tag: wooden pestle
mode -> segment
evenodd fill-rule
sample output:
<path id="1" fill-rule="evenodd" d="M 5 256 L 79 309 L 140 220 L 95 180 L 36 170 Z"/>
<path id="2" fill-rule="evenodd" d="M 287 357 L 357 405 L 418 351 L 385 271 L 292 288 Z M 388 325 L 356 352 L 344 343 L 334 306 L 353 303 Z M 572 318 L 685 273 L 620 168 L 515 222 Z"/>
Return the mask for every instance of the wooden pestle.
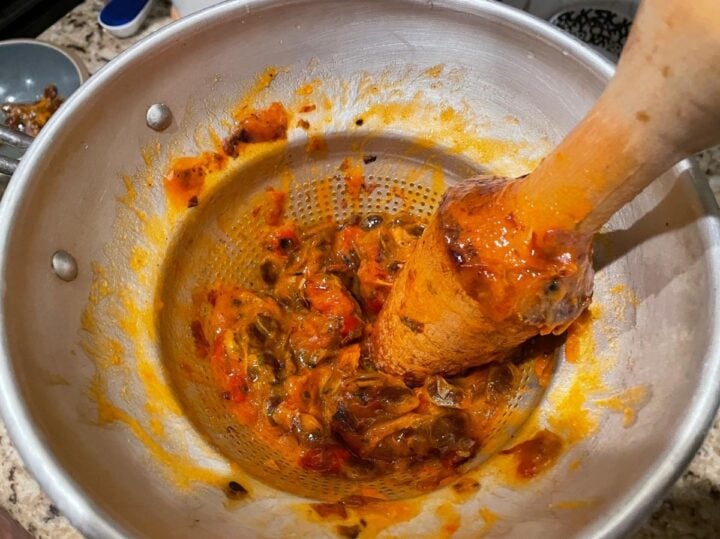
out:
<path id="1" fill-rule="evenodd" d="M 585 118 L 529 176 L 513 180 L 491 177 L 472 178 L 448 190 L 412 256 L 402 270 L 377 321 L 370 341 L 375 362 L 380 369 L 420 379 L 431 373 L 453 374 L 470 367 L 505 358 L 526 340 L 538 334 L 561 333 L 589 304 L 592 292 L 592 235 L 619 209 L 677 161 L 720 141 L 720 0 L 645 0 L 641 5 L 614 78 Z"/>

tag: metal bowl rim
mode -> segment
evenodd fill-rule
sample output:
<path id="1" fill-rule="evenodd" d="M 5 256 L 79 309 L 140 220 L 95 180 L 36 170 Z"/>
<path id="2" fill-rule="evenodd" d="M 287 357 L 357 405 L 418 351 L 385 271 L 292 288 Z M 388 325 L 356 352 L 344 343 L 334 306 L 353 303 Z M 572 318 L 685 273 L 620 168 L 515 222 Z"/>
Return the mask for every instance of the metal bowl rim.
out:
<path id="1" fill-rule="evenodd" d="M 241 9 L 250 12 L 315 1 L 311 0 L 235 0 L 210 7 L 167 25 L 124 51 L 72 94 L 58 114 L 54 115 L 25 155 L 0 203 L 0 290 L 4 299 L 7 267 L 12 262 L 7 255 L 10 234 L 14 233 L 16 213 L 21 209 L 25 192 L 32 182 L 46 181 L 36 174 L 43 154 L 62 138 L 64 120 L 82 112 L 84 99 L 100 88 L 116 75 L 141 60 L 147 51 L 182 39 L 191 30 L 217 22 Z M 8 348 L 8 336 L 5 321 L 10 315 L 2 301 L 0 311 L 0 414 L 23 461 L 44 490 L 76 527 L 85 535 L 120 538 L 128 536 L 129 532 L 99 507 L 62 467 L 43 442 L 45 436 L 36 427 L 26 408 L 15 378 Z M 626 534 L 641 524 L 649 512 L 683 472 L 702 443 L 720 404 L 720 392 L 715 391 L 720 383 L 720 327 L 713 321 L 714 329 L 705 359 L 704 375 L 693 400 L 688 405 L 687 421 L 674 437 L 674 441 L 645 479 L 614 503 L 619 509 L 608 518 L 594 524 L 585 530 L 587 537 L 618 537 Z M 392 0 L 399 3 L 430 9 L 436 8 L 472 13 L 518 29 L 561 49 L 603 78 L 609 79 L 615 69 L 609 61 L 572 36 L 527 13 L 499 3 L 468 0 Z M 720 213 L 708 185 L 697 181 L 695 185 L 701 205 L 712 219 L 704 219 L 698 225 L 706 246 L 711 247 L 707 258 L 710 269 L 712 291 L 717 290 L 720 258 Z M 720 318 L 720 309 L 714 294 L 709 294 L 709 308 L 715 321 Z M 679 173 L 689 172 L 696 179 L 691 162 L 682 162 L 674 169 Z"/>

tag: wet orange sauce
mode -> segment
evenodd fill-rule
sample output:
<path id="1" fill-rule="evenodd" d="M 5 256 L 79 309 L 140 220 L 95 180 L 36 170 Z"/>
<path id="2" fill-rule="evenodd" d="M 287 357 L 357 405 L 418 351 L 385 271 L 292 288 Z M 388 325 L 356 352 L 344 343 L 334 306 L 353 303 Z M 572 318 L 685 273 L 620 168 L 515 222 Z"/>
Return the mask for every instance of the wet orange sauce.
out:
<path id="1" fill-rule="evenodd" d="M 318 134 L 314 134 L 309 136 L 306 144 L 306 150 L 309 155 L 317 158 L 322 157 L 326 155 L 328 151 L 328 145 L 326 140 L 324 136 Z"/>
<path id="2" fill-rule="evenodd" d="M 289 119 L 287 111 L 281 103 L 275 102 L 264 109 L 250 110 L 246 107 L 242 109 L 240 119 L 229 135 L 222 142 L 213 131 L 213 140 L 219 151 L 204 152 L 197 156 L 184 156 L 173 160 L 164 179 L 165 192 L 174 209 L 191 208 L 199 204 L 208 176 L 223 169 L 227 164 L 228 156 L 235 157 L 241 149 L 249 144 L 272 142 L 286 139 Z"/>
<path id="3" fill-rule="evenodd" d="M 647 403 L 650 399 L 651 393 L 649 386 L 636 386 L 627 389 L 613 396 L 603 399 L 599 399 L 594 402 L 596 406 L 603 407 L 622 415 L 624 428 L 629 428 L 636 422 L 638 413 Z"/>
<path id="4" fill-rule="evenodd" d="M 342 502 L 334 503 L 316 503 L 299 506 L 301 513 L 312 522 L 333 526 L 333 530 L 341 537 L 366 538 L 370 539 L 376 537 L 386 529 L 411 520 L 422 511 L 422 505 L 419 499 L 398 501 L 383 501 L 376 498 L 357 496 Z"/>
<path id="5" fill-rule="evenodd" d="M 534 367 L 534 371 L 540 386 L 544 388 L 548 386 L 553 373 L 553 359 L 548 356 L 540 356 L 536 361 Z"/>
<path id="6" fill-rule="evenodd" d="M 296 89 L 295 93 L 299 96 L 308 96 L 312 95 L 315 90 L 315 88 L 319 85 L 320 81 L 316 80 L 305 84 Z"/>
<path id="7" fill-rule="evenodd" d="M 283 222 L 285 206 L 287 196 L 284 190 L 269 188 L 264 192 L 265 202 L 254 209 L 253 216 L 262 215 L 267 226 L 276 226 Z"/>
<path id="8" fill-rule="evenodd" d="M 492 526 L 498 519 L 498 515 L 489 509 L 485 507 L 481 507 L 479 511 L 481 517 L 484 521 L 486 525 L 486 528 Z"/>
<path id="9" fill-rule="evenodd" d="M 253 85 L 247 90 L 232 111 L 232 116 L 238 121 L 245 117 L 250 109 L 252 109 L 260 97 L 271 85 L 282 70 L 275 66 L 269 66 L 255 78 Z"/>
<path id="10" fill-rule="evenodd" d="M 589 330 L 592 320 L 591 311 L 587 310 L 580 315 L 568 329 L 566 334 L 565 353 L 565 359 L 570 363 L 576 363 L 585 355 L 582 348 L 586 340 L 586 335 Z"/>
<path id="11" fill-rule="evenodd" d="M 548 430 L 541 430 L 531 438 L 516 445 L 511 448 L 502 451 L 502 454 L 512 455 L 516 460 L 516 472 L 519 478 L 528 479 L 535 477 L 553 465 L 561 454 L 563 449 L 563 442 L 560 437 Z"/>
<path id="12" fill-rule="evenodd" d="M 481 486 L 477 480 L 470 476 L 467 475 L 454 482 L 451 487 L 456 501 L 463 501 L 475 495 L 480 490 Z"/>
<path id="13" fill-rule="evenodd" d="M 433 78 L 437 78 L 441 76 L 443 72 L 444 68 L 444 64 L 439 64 L 425 70 L 424 73 L 427 76 Z"/>
<path id="14" fill-rule="evenodd" d="M 288 114 L 284 107 L 281 103 L 274 102 L 266 109 L 254 112 L 250 114 L 239 122 L 246 134 L 247 142 L 265 142 L 277 140 L 286 137 L 288 122 Z"/>
<path id="15" fill-rule="evenodd" d="M 356 201 L 359 199 L 364 187 L 364 173 L 362 163 L 356 162 L 350 158 L 346 158 L 341 164 L 339 169 L 344 175 L 347 197 L 352 201 Z"/>
<path id="16" fill-rule="evenodd" d="M 574 444 L 586 438 L 598 428 L 598 420 L 595 413 L 587 407 L 588 397 L 602 388 L 602 382 L 598 373 L 592 372 L 583 372 L 578 375 L 564 395 L 559 398 L 551 398 L 554 409 L 547 419 L 548 424 L 553 431 L 559 433 L 568 444 Z"/>
<path id="17" fill-rule="evenodd" d="M 450 537 L 460 528 L 461 520 L 460 515 L 456 509 L 450 504 L 444 503 L 437 507 L 435 514 L 440 519 L 441 527 L 436 537 Z"/>
<path id="18" fill-rule="evenodd" d="M 180 157 L 172 161 L 170 168 L 164 179 L 164 184 L 167 195 L 172 205 L 176 208 L 185 208 L 197 205 L 204 188 L 207 175 L 222 169 L 226 162 L 226 156 L 213 152 L 205 152 L 195 157 Z"/>
<path id="19" fill-rule="evenodd" d="M 245 110 L 244 115 L 240 117 L 237 124 L 229 135 L 223 141 L 222 148 L 229 157 L 236 157 L 245 144 L 272 142 L 286 139 L 289 122 L 289 115 L 283 104 L 278 102 L 273 102 L 267 108 L 258 110 Z"/>
<path id="20" fill-rule="evenodd" d="M 522 308 L 531 308 L 519 302 L 537 298 L 541 301 L 556 301 L 569 291 L 568 299 L 576 298 L 576 302 L 567 305 L 579 314 L 589 302 L 589 294 L 584 290 L 565 290 L 570 286 L 585 286 L 584 260 L 588 238 L 582 241 L 549 231 L 544 232 L 532 230 L 516 218 L 514 190 L 518 182 L 492 178 L 473 182 L 469 180 L 449 192 L 437 212 L 447 240 L 447 247 L 464 288 L 472 296 L 479 300 L 481 307 L 486 301 L 491 307 L 483 315 L 499 323 L 513 316 Z M 540 333 L 549 333 L 553 326 L 539 328 Z M 581 282 L 575 283 L 574 276 Z"/>

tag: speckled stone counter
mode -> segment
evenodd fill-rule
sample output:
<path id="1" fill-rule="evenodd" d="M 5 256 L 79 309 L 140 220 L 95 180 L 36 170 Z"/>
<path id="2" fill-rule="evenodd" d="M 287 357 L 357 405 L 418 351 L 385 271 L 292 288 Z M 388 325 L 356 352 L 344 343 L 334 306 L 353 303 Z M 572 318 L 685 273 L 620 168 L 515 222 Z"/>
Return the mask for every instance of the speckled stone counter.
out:
<path id="1" fill-rule="evenodd" d="M 706 440 L 687 470 L 647 522 L 634 536 L 638 538 L 709 538 L 720 537 L 720 417 L 718 417 Z M 3 426 L 0 422 L 0 505 L 34 536 L 55 539 L 77 538 L 81 536 L 59 512 L 25 469 Z M 170 6 L 166 0 L 156 2 L 151 14 L 138 35 L 128 39 L 118 39 L 104 31 L 96 22 L 97 14 L 103 4 L 102 0 L 87 0 L 41 35 L 40 39 L 71 49 L 83 60 L 92 74 L 116 55 L 146 35 L 170 22 Z M 716 195 L 720 198 L 720 147 L 699 154 L 699 163 Z"/>

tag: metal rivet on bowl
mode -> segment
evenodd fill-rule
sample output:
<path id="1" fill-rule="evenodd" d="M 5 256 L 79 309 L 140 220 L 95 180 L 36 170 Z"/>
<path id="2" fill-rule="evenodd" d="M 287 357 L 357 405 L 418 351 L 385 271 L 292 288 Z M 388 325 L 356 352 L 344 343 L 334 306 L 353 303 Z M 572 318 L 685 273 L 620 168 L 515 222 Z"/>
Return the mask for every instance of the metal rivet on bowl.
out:
<path id="1" fill-rule="evenodd" d="M 148 108 L 146 115 L 146 124 L 152 129 L 158 131 L 163 131 L 169 127 L 172 121 L 172 113 L 169 107 L 163 103 L 155 103 Z"/>
<path id="2" fill-rule="evenodd" d="M 75 258 L 65 250 L 58 250 L 53 254 L 51 263 L 52 269 L 56 276 L 65 281 L 73 281 L 78 276 L 78 267 Z"/>

